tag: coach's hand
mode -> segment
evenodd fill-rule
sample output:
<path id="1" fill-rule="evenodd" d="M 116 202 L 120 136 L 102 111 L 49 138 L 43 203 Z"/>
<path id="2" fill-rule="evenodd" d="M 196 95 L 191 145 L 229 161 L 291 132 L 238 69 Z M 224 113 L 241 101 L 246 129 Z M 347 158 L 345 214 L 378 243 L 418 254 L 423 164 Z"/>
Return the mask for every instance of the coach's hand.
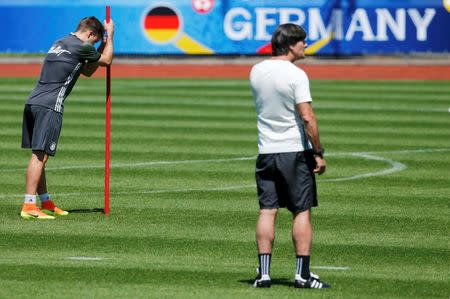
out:
<path id="1" fill-rule="evenodd" d="M 320 175 L 324 173 L 326 169 L 326 161 L 324 159 L 319 156 L 315 156 L 316 164 L 316 168 L 314 169 L 314 173 L 316 173 Z"/>

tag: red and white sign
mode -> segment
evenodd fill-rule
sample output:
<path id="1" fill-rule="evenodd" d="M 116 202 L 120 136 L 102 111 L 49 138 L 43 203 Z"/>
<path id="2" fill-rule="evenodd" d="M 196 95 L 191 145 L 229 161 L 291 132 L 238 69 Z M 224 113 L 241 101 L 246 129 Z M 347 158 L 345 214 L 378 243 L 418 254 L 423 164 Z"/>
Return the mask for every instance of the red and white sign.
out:
<path id="1" fill-rule="evenodd" d="M 204 14 L 210 12 L 214 6 L 214 0 L 192 0 L 192 6 L 194 10 L 198 13 L 200 13 Z"/>

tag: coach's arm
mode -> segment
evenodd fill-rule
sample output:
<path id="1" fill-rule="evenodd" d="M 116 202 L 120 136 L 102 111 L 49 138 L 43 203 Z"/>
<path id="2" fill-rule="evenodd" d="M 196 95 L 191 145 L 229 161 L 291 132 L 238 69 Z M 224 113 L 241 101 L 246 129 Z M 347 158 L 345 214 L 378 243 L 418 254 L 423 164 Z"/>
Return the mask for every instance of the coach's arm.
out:
<path id="1" fill-rule="evenodd" d="M 316 153 L 322 153 L 322 149 L 319 136 L 319 132 L 316 118 L 312 107 L 311 102 L 306 102 L 297 104 L 297 110 L 299 114 L 303 120 L 306 132 L 311 143 L 313 147 L 313 151 Z M 321 174 L 325 172 L 326 167 L 326 163 L 324 159 L 319 155 L 314 155 L 316 162 L 316 167 L 314 170 L 315 173 Z"/>

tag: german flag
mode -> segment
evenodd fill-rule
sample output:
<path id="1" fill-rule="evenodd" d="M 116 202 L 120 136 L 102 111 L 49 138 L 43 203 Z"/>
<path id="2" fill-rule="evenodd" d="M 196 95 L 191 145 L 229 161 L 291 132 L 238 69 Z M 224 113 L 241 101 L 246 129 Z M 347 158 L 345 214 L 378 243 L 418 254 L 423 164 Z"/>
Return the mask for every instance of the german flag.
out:
<path id="1" fill-rule="evenodd" d="M 178 33 L 180 29 L 180 21 L 179 17 L 173 9 L 166 7 L 160 6 L 152 9 L 148 12 L 144 20 L 144 24 L 145 32 L 148 38 L 154 41 L 163 43 L 168 42 L 175 38 Z"/>

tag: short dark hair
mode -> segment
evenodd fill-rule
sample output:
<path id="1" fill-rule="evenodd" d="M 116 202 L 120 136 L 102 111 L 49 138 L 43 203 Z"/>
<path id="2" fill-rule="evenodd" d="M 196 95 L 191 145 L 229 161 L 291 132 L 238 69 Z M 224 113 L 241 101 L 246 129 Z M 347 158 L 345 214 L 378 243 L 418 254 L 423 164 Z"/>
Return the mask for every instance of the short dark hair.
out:
<path id="1" fill-rule="evenodd" d="M 105 30 L 102 24 L 96 17 L 92 16 L 88 17 L 86 17 L 80 20 L 80 21 L 77 27 L 76 31 L 83 31 L 90 30 L 92 31 L 101 38 L 103 35 Z"/>
<path id="2" fill-rule="evenodd" d="M 272 56 L 276 56 L 285 55 L 289 53 L 289 47 L 295 45 L 300 41 L 304 41 L 307 35 L 305 30 L 300 26 L 295 24 L 289 23 L 279 25 L 275 31 L 272 36 L 271 42 L 272 46 Z"/>

